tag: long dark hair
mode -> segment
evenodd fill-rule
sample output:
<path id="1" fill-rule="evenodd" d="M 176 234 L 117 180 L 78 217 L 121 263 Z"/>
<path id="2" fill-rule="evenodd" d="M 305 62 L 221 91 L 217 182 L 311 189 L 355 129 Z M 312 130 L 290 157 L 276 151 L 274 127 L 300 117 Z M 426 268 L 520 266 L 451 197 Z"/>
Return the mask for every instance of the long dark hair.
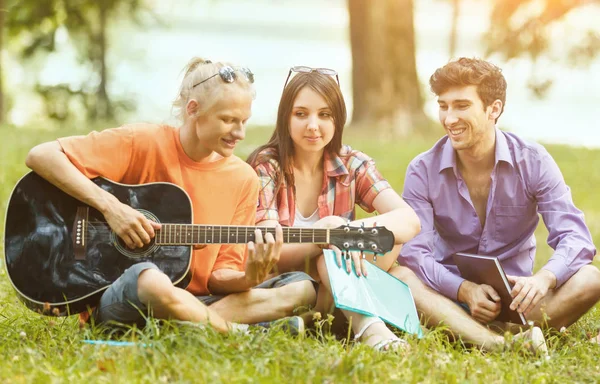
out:
<path id="1" fill-rule="evenodd" d="M 252 152 L 246 161 L 254 167 L 260 163 L 274 159 L 280 165 L 275 174 L 276 186 L 275 191 L 277 192 L 284 181 L 290 187 L 294 187 L 294 180 L 292 168 L 292 161 L 294 153 L 294 147 L 290 132 L 290 120 L 294 102 L 298 94 L 303 88 L 308 87 L 323 97 L 326 103 L 331 110 L 335 131 L 332 139 L 324 149 L 331 155 L 339 155 L 342 147 L 342 136 L 347 117 L 345 102 L 339 86 L 331 76 L 321 74 L 317 72 L 299 73 L 291 79 L 283 91 L 280 101 L 275 129 L 269 141 Z"/>

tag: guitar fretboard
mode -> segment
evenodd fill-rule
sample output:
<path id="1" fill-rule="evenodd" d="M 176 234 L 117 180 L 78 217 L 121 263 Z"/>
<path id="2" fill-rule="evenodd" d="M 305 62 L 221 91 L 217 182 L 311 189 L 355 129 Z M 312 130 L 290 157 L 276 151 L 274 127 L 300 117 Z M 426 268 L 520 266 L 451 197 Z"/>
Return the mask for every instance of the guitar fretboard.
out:
<path id="1" fill-rule="evenodd" d="M 264 237 L 267 233 L 271 233 L 275 238 L 275 227 L 229 226 L 224 226 L 181 224 L 162 224 L 161 229 L 156 231 L 155 243 L 159 245 L 184 245 L 207 244 L 237 244 L 246 243 L 250 241 L 255 241 L 255 230 L 260 228 L 264 241 Z M 306 243 L 329 244 L 330 229 L 298 228 L 283 227 L 283 241 L 286 243 Z"/>

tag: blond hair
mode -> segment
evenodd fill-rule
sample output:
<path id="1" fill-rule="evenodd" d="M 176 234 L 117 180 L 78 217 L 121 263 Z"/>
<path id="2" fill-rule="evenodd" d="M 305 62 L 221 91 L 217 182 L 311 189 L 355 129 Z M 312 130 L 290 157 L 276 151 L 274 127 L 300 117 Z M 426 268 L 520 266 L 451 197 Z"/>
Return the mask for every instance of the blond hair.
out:
<path id="1" fill-rule="evenodd" d="M 184 69 L 185 73 L 179 89 L 178 95 L 172 105 L 176 115 L 181 121 L 185 122 L 188 116 L 186 112 L 186 107 L 189 101 L 193 99 L 197 101 L 200 106 L 193 117 L 195 117 L 207 111 L 219 100 L 223 97 L 228 90 L 231 91 L 233 87 L 237 87 L 238 91 L 249 92 L 254 100 L 255 95 L 255 91 L 252 83 L 240 72 L 236 70 L 236 80 L 232 83 L 226 83 L 218 75 L 207 81 L 203 81 L 214 75 L 218 74 L 220 69 L 226 66 L 234 67 L 231 63 L 217 62 L 215 63 L 202 58 L 194 57 L 188 63 Z"/>

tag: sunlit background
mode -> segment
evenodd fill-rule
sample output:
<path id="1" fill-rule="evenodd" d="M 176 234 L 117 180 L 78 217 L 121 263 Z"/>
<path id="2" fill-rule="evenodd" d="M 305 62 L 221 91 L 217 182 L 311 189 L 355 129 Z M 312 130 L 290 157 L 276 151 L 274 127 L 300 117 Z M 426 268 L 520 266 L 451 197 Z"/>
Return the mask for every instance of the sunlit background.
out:
<path id="1" fill-rule="evenodd" d="M 136 109 L 119 115 L 118 123 L 144 121 L 175 123 L 171 109 L 185 64 L 193 56 L 228 61 L 251 68 L 256 77 L 257 98 L 253 106 L 252 125 L 274 125 L 278 101 L 290 65 L 304 65 L 334 68 L 339 72 L 341 86 L 351 113 L 352 109 L 352 63 L 347 2 L 343 0 L 253 0 L 184 0 L 171 2 L 147 0 L 142 2 L 156 17 L 142 11 L 141 24 L 135 24 L 128 15 L 111 21 L 108 31 L 107 65 L 109 69 L 108 92 L 112 98 L 128 100 Z M 598 35 L 600 28 L 600 5 L 595 1 L 584 1 L 548 28 L 551 44 L 547 51 L 534 62 L 528 54 L 509 60 L 494 53 L 488 58 L 503 69 L 509 85 L 505 112 L 499 125 L 534 140 L 600 147 L 600 56 L 570 67 L 567 47 L 581 41 L 593 31 Z M 28 42 L 27 32 L 9 39 L 3 52 L 5 92 L 10 96 L 7 105 L 7 120 L 17 126 L 43 125 L 46 117 L 43 101 L 34 90 L 36 84 L 47 86 L 62 84 L 97 86 L 98 77 L 90 75 L 90 64 L 81 63 L 76 49 L 77 37 L 71 35 L 61 26 L 54 37 L 55 51 L 36 55 L 27 60 L 18 54 L 20 46 Z M 436 119 L 436 100 L 427 88 L 427 80 L 433 71 L 447 62 L 450 56 L 450 33 L 452 25 L 453 2 L 449 0 L 414 0 L 414 19 L 416 34 L 416 55 L 418 75 L 422 85 L 426 115 Z M 461 0 L 457 22 L 457 36 L 454 56 L 485 56 L 487 48 L 483 38 L 490 25 L 490 13 L 495 0 Z M 540 10 L 547 1 L 532 1 L 514 16 L 514 22 Z M 553 80 L 542 98 L 536 97 L 529 83 Z M 36 24 L 32 29 L 49 27 Z M 372 0 L 372 6 L 376 6 L 379 0 Z"/>

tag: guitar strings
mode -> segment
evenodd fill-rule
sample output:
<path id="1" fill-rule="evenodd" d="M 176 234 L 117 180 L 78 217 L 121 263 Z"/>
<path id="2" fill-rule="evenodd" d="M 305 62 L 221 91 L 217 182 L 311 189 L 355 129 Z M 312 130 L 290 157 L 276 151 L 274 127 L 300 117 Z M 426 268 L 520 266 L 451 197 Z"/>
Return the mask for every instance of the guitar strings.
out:
<path id="1" fill-rule="evenodd" d="M 249 238 L 254 238 L 254 229 L 260 229 L 264 234 L 268 233 L 275 234 L 275 227 L 261 227 L 243 226 L 235 227 L 231 226 L 211 225 L 185 224 L 168 224 L 163 224 L 163 229 L 155 230 L 156 234 L 155 241 L 165 245 L 181 243 L 182 238 L 190 237 L 190 242 L 184 241 L 183 243 L 190 244 L 240 244 L 247 241 L 224 242 L 223 240 L 233 239 L 234 232 L 236 241 L 242 229 L 242 236 Z M 287 227 L 282 229 L 284 230 L 284 239 L 288 243 L 296 242 L 317 243 L 327 243 L 327 233 L 319 234 L 314 234 L 313 231 L 325 231 L 328 229 L 320 228 L 299 228 Z M 113 232 L 106 221 L 94 220 L 87 222 L 94 228 L 94 235 L 108 235 L 112 237 Z M 344 229 L 333 228 L 329 230 L 330 235 L 349 235 L 350 233 Z M 84 233 L 84 239 L 89 239 L 90 235 L 89 231 L 85 231 L 89 233 Z M 290 235 L 295 237 L 292 239 L 289 238 Z M 193 226 L 190 228 L 185 228 L 188 226 Z M 221 228 L 226 228 L 224 232 Z M 193 241 L 195 237 L 198 241 Z M 201 238 L 205 241 L 199 241 Z M 231 228 L 235 228 L 233 232 Z"/>
<path id="2" fill-rule="evenodd" d="M 234 231 L 238 234 L 242 231 L 249 233 L 253 235 L 254 229 L 259 229 L 263 232 L 274 234 L 276 229 L 272 227 L 235 226 L 219 225 L 191 224 L 172 224 L 162 224 L 166 229 L 159 229 L 154 232 L 159 232 L 165 230 L 165 233 L 169 232 L 174 233 L 181 233 L 190 231 L 193 233 L 204 232 L 209 233 L 218 231 L 221 233 L 229 233 L 230 236 Z M 306 236 L 313 236 L 308 234 L 312 231 L 325 231 L 329 230 L 330 233 L 341 234 L 345 233 L 349 234 L 352 233 L 345 230 L 346 229 L 333 228 L 329 229 L 323 228 L 306 228 L 284 227 L 282 232 L 287 232 L 295 234 L 299 234 L 305 232 Z M 113 232 L 108 225 L 108 223 L 103 221 L 89 221 L 88 224 L 101 224 L 101 227 L 94 227 L 95 231 L 100 231 L 104 230 L 108 232 Z M 184 228 L 179 226 L 193 226 L 190 228 Z M 369 234 L 367 230 L 365 234 Z"/>

